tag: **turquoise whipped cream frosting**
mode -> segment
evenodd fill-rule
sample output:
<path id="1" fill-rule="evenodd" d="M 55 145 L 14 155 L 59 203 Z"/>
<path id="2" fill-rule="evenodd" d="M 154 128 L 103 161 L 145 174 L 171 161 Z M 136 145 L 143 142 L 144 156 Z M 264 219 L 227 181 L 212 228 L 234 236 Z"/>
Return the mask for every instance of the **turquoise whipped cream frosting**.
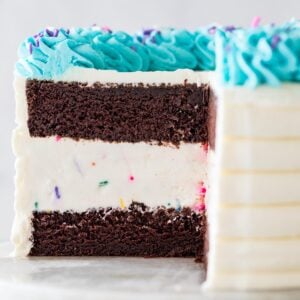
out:
<path id="1" fill-rule="evenodd" d="M 21 75 L 30 78 L 52 79 L 62 74 L 69 68 L 74 66 L 107 70 L 116 70 L 122 72 L 147 71 L 173 71 L 178 69 L 211 70 L 215 69 L 214 32 L 207 29 L 192 32 L 185 30 L 168 29 L 160 30 L 145 30 L 138 34 L 130 35 L 122 31 L 113 32 L 107 28 L 103 29 L 94 26 L 89 28 L 77 28 L 69 30 L 48 28 L 29 38 L 21 44 L 19 51 L 19 60 L 16 66 L 17 72 Z"/>
<path id="2" fill-rule="evenodd" d="M 219 76 L 221 76 L 223 83 L 233 86 L 238 85 L 243 85 L 253 87 L 263 84 L 276 86 L 285 81 L 295 82 L 300 81 L 300 24 L 296 21 L 292 21 L 280 26 L 269 25 L 246 29 L 237 28 L 229 31 L 219 30 L 216 35 L 216 63 Z"/>
<path id="3" fill-rule="evenodd" d="M 254 87 L 261 84 L 276 85 L 285 81 L 300 81 L 300 26 L 298 21 L 291 21 L 283 25 L 269 25 L 252 28 L 218 27 L 212 26 L 194 31 L 180 30 L 171 28 L 158 30 L 152 29 L 142 31 L 133 35 L 120 31 L 112 31 L 108 28 L 101 28 L 94 26 L 87 28 L 75 28 L 70 30 L 49 28 L 25 40 L 21 45 L 19 51 L 19 60 L 16 65 L 16 69 L 19 74 L 27 78 L 54 79 L 72 67 L 94 68 L 104 70 L 114 70 L 122 72 L 147 71 L 173 71 L 179 69 L 206 70 L 216 70 L 223 83 L 230 86 L 239 85 Z"/>

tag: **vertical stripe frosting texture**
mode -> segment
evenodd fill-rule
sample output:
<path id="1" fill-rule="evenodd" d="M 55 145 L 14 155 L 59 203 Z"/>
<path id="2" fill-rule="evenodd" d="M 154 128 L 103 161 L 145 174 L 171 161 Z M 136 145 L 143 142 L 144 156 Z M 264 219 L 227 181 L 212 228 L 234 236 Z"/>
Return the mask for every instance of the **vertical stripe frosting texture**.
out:
<path id="1" fill-rule="evenodd" d="M 145 30 L 139 33 L 131 35 L 121 31 L 114 32 L 107 28 L 92 27 L 88 28 L 75 28 L 71 30 L 48 28 L 29 38 L 21 44 L 19 51 L 19 60 L 16 65 L 17 72 L 21 75 L 30 78 L 37 78 L 50 79 L 62 74 L 70 67 L 75 66 L 88 68 L 117 70 L 122 72 L 143 71 L 173 71 L 178 69 L 211 70 L 215 68 L 214 31 L 209 28 L 193 31 L 171 29 L 155 30 Z"/>
<path id="2" fill-rule="evenodd" d="M 266 84 L 275 86 L 285 81 L 300 82 L 300 23 L 296 21 L 292 21 L 280 26 L 271 25 L 261 26 L 247 29 L 235 28 L 231 30 L 219 30 L 216 35 L 217 69 L 218 73 L 222 79 L 223 83 L 233 86 L 238 85 L 253 87 L 263 84 Z"/>

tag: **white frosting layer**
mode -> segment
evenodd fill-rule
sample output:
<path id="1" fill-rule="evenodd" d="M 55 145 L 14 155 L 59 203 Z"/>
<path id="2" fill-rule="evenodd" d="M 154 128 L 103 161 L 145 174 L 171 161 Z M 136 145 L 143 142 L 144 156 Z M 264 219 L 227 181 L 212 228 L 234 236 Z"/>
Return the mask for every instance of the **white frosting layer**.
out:
<path id="1" fill-rule="evenodd" d="M 299 116 L 300 112 L 300 90 L 298 84 L 284 84 L 277 88 L 266 86 L 262 86 L 258 87 L 254 90 L 242 87 L 237 87 L 230 89 L 224 89 L 219 95 L 227 102 L 222 111 L 223 116 L 222 127 L 223 134 L 228 137 L 249 137 L 264 138 L 268 139 L 273 138 L 300 138 L 300 120 Z"/>
<path id="2" fill-rule="evenodd" d="M 34 210 L 34 203 L 38 202 L 38 210 L 55 210 L 64 211 L 69 210 L 82 211 L 96 207 L 119 207 L 121 197 L 126 207 L 133 201 L 143 202 L 151 207 L 162 205 L 175 207 L 182 206 L 191 206 L 198 202 L 198 194 L 199 182 L 206 179 L 206 163 L 205 152 L 199 144 L 181 144 L 180 147 L 151 145 L 144 143 L 111 143 L 83 140 L 77 141 L 67 138 L 63 138 L 57 141 L 55 137 L 45 138 L 33 138 L 22 132 L 16 131 L 14 137 L 14 151 L 17 157 L 17 190 L 21 197 L 16 199 L 17 209 L 30 211 Z M 59 191 L 60 199 L 55 191 L 56 186 Z"/>
<path id="3" fill-rule="evenodd" d="M 224 171 L 241 172 L 254 172 L 261 173 L 266 172 L 270 173 L 275 172 L 280 174 L 284 172 L 300 173 L 300 135 L 298 139 L 287 139 L 289 140 L 281 139 L 269 140 L 265 139 L 261 140 L 243 139 L 234 139 L 236 138 L 229 139 L 223 138 L 222 148 L 222 152 L 220 156 L 220 163 Z M 299 112 L 299 118 L 300 116 L 300 110 Z"/>
<path id="4" fill-rule="evenodd" d="M 273 238 L 277 237 L 281 238 L 292 237 L 296 236 L 300 238 L 300 205 L 294 206 L 287 204 L 287 206 L 277 207 L 223 207 L 224 208 L 218 207 L 215 212 L 213 212 L 218 220 L 218 226 L 210 231 L 220 237 L 226 237 L 257 238 Z"/>
<path id="5" fill-rule="evenodd" d="M 285 173 L 281 172 L 277 173 L 232 173 L 224 172 L 218 177 L 219 181 L 215 183 L 219 186 L 220 195 L 223 195 L 221 206 L 231 205 L 236 206 L 236 205 L 257 206 L 264 206 L 268 205 L 273 206 L 300 205 L 300 189 L 296 188 L 299 184 L 300 180 L 300 173 Z"/>
<path id="6" fill-rule="evenodd" d="M 72 82 L 70 81 L 86 82 L 91 85 L 97 82 L 104 84 L 108 83 L 125 84 L 137 84 L 141 83 L 146 84 L 156 84 L 158 85 L 163 83 L 168 84 L 182 84 L 186 81 L 188 83 L 195 83 L 199 85 L 203 83 L 208 83 L 213 76 L 213 72 L 205 71 L 207 72 L 201 71 L 202 72 L 193 71 L 189 69 L 182 69 L 174 71 L 155 71 L 145 72 L 141 71 L 133 72 L 120 72 L 113 70 L 100 70 L 76 67 L 74 67 L 69 69 L 63 74 L 59 77 L 56 78 L 56 81 L 61 81 Z"/>
<path id="7" fill-rule="evenodd" d="M 239 87 L 217 90 L 219 98 L 218 103 L 215 159 L 209 185 L 212 189 L 209 193 L 208 217 L 210 225 L 208 265 L 207 281 L 204 287 L 212 289 L 274 289 L 296 287 L 300 287 L 300 262 L 298 254 L 300 250 L 300 191 L 299 187 L 300 171 L 300 86 L 295 84 L 284 84 L 280 88 L 266 87 L 260 87 L 254 90 Z"/>
<path id="8" fill-rule="evenodd" d="M 223 272 L 235 272 L 242 271 L 240 272 L 250 271 L 250 272 L 266 270 L 277 272 L 282 271 L 296 270 L 300 271 L 300 258 L 299 254 L 300 244 L 300 237 L 296 238 L 267 240 L 260 240 L 238 239 L 233 240 L 219 239 L 217 242 L 217 249 L 222 252 L 216 255 L 215 263 L 218 267 L 218 271 Z"/>

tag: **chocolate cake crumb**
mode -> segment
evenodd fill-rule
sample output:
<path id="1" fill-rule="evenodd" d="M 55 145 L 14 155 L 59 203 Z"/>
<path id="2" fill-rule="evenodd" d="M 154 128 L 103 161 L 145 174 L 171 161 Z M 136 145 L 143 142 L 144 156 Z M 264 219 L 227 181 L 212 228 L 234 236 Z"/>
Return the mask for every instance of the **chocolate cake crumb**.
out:
<path id="1" fill-rule="evenodd" d="M 127 209 L 115 208 L 102 208 L 82 212 L 34 211 L 32 219 L 33 230 L 31 239 L 33 243 L 30 256 L 131 256 L 154 257 L 193 257 L 202 262 L 204 258 L 204 241 L 206 229 L 206 218 L 205 213 L 197 213 L 186 207 L 179 211 L 173 208 L 160 207 L 153 209 L 141 203 L 133 202 Z"/>
<path id="2" fill-rule="evenodd" d="M 28 104 L 28 126 L 31 137 L 45 137 L 55 135 L 76 139 L 99 139 L 110 142 L 146 142 L 171 143 L 177 145 L 181 142 L 198 143 L 208 143 L 208 111 L 210 90 L 208 85 L 203 84 L 199 86 L 185 82 L 181 85 L 143 85 L 117 84 L 105 85 L 98 83 L 91 86 L 77 82 L 57 82 L 41 80 L 26 80 L 26 92 Z"/>

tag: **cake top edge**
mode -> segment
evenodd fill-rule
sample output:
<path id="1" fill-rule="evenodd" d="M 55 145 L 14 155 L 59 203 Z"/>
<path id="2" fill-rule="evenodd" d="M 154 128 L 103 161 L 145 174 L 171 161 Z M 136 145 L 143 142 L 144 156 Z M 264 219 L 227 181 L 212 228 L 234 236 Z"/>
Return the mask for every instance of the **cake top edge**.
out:
<path id="1" fill-rule="evenodd" d="M 75 67 L 122 72 L 174 71 L 180 69 L 187 69 L 195 71 L 216 71 L 218 77 L 225 86 L 246 86 L 253 87 L 264 84 L 271 85 L 278 85 L 282 82 L 300 82 L 300 22 L 295 19 L 280 25 L 269 24 L 260 26 L 258 21 L 249 28 L 229 26 L 219 26 L 213 25 L 193 30 L 169 28 L 161 29 L 147 29 L 132 34 L 122 31 L 113 31 L 107 27 L 92 26 L 85 28 L 80 27 L 69 29 L 49 27 L 32 36 L 28 37 L 19 47 L 19 59 L 16 65 L 16 73 L 26 78 L 47 79 L 54 79 L 60 77 L 69 70 Z"/>
<path id="2" fill-rule="evenodd" d="M 113 31 L 106 27 L 102 28 L 95 26 L 86 28 L 78 28 L 66 29 L 48 28 L 41 31 L 37 34 L 26 39 L 19 47 L 19 59 L 16 65 L 17 73 L 26 77 L 51 79 L 64 73 L 71 67 L 93 68 L 100 70 L 115 70 L 121 72 L 150 71 L 174 71 L 178 69 L 205 70 L 215 70 L 215 53 L 214 36 L 215 32 L 210 29 L 213 27 L 191 31 L 180 29 L 149 29 L 132 34 L 122 31 Z"/>

